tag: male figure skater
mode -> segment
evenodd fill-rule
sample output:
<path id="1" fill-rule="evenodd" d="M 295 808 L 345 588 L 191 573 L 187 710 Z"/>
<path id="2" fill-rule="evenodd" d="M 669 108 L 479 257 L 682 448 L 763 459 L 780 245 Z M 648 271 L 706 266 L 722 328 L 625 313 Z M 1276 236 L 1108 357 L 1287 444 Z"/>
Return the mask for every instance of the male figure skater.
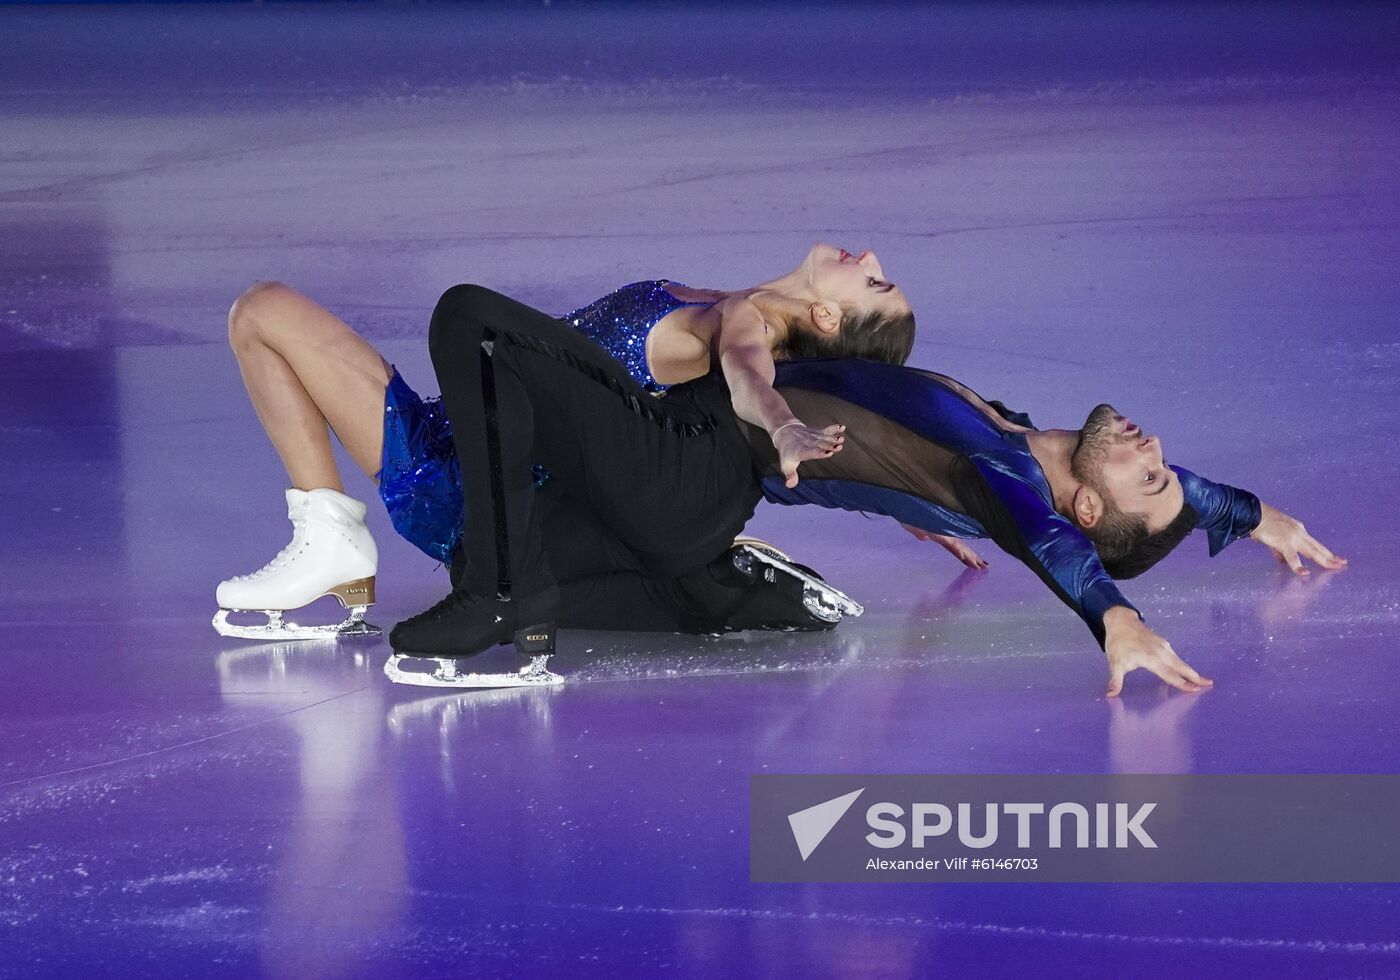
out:
<path id="1" fill-rule="evenodd" d="M 1302 573 L 1302 555 L 1329 569 L 1345 565 L 1294 520 L 1243 490 L 1211 482 L 1163 460 L 1160 442 L 1107 405 L 1096 406 L 1081 430 L 1039 430 L 949 378 L 916 369 L 858 361 L 798 361 L 778 365 L 774 384 L 806 425 L 847 424 L 845 445 L 825 459 L 807 462 L 797 487 L 784 487 L 768 442 L 735 417 L 722 383 L 713 376 L 676 387 L 660 400 L 646 394 L 616 361 L 545 314 L 478 286 L 456 286 L 445 294 L 433 314 L 429 341 L 467 487 L 463 564 L 450 595 L 428 611 L 398 625 L 390 636 L 395 652 L 411 657 L 462 658 L 509 639 L 526 655 L 552 652 L 555 625 L 629 629 L 694 629 L 729 591 L 742 596 L 746 583 L 726 580 L 722 559 L 761 498 L 884 514 L 931 533 L 987 537 L 1029 566 L 1089 627 L 1109 658 L 1108 696 L 1118 695 L 1125 674 L 1141 666 L 1181 690 L 1198 691 L 1212 683 L 1179 658 L 1166 640 L 1148 628 L 1111 578 L 1137 575 L 1169 553 L 1195 526 L 1208 531 L 1212 555 L 1237 538 L 1250 535 Z M 544 464 L 555 478 L 547 494 L 533 491 L 532 463 Z"/>

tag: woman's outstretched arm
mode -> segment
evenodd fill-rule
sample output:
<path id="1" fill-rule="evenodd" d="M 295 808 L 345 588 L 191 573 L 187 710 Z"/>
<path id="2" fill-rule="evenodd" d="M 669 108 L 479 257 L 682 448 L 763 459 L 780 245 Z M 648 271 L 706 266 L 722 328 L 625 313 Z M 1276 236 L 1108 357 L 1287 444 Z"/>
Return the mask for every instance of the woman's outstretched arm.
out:
<path id="1" fill-rule="evenodd" d="M 749 423 L 762 427 L 773 441 L 788 488 L 798 484 L 797 468 L 802 461 L 830 456 L 842 449 L 845 425 L 835 424 L 820 430 L 808 427 L 797 418 L 781 395 L 773 387 L 775 372 L 771 335 L 757 306 L 747 299 L 735 297 L 723 301 L 718 307 L 720 323 L 714 346 L 729 389 L 736 414 Z"/>

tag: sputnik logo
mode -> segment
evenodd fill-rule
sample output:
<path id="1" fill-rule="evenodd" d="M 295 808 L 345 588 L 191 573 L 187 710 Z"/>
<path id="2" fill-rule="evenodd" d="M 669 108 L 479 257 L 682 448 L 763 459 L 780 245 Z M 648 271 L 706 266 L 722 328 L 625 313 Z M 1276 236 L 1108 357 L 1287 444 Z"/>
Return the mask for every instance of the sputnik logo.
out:
<path id="1" fill-rule="evenodd" d="M 788 815 L 788 821 L 803 861 L 816 849 L 865 789 L 861 788 L 845 795 L 826 801 Z"/>

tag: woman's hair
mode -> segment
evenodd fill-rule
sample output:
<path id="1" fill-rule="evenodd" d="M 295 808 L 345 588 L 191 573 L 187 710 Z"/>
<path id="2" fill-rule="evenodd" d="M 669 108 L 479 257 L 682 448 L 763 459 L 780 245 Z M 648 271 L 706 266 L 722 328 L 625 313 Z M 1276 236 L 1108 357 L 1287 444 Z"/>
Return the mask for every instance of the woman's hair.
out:
<path id="1" fill-rule="evenodd" d="M 904 364 L 912 350 L 915 333 L 915 319 L 912 312 L 893 314 L 876 311 L 843 314 L 839 330 L 832 334 L 819 334 L 804 322 L 791 322 L 780 352 L 789 359 L 858 358 L 900 365 Z"/>

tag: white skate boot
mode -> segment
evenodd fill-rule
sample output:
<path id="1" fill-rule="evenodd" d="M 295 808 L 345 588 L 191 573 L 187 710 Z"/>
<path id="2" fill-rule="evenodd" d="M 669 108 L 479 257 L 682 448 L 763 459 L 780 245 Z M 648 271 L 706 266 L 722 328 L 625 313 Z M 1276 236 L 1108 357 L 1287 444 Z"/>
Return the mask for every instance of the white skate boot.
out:
<path id="1" fill-rule="evenodd" d="M 381 629 L 363 621 L 368 606 L 374 604 L 377 549 L 364 522 L 366 505 L 335 490 L 320 488 L 309 491 L 287 489 L 288 516 L 293 524 L 293 539 L 273 560 L 257 572 L 220 582 L 216 593 L 220 609 L 212 623 L 220 635 L 256 639 L 295 639 L 334 636 L 378 635 Z M 339 625 L 301 626 L 282 620 L 285 612 L 303 607 L 325 595 L 334 595 L 351 614 Z M 231 612 L 263 612 L 267 623 L 247 625 L 228 622 Z"/>

